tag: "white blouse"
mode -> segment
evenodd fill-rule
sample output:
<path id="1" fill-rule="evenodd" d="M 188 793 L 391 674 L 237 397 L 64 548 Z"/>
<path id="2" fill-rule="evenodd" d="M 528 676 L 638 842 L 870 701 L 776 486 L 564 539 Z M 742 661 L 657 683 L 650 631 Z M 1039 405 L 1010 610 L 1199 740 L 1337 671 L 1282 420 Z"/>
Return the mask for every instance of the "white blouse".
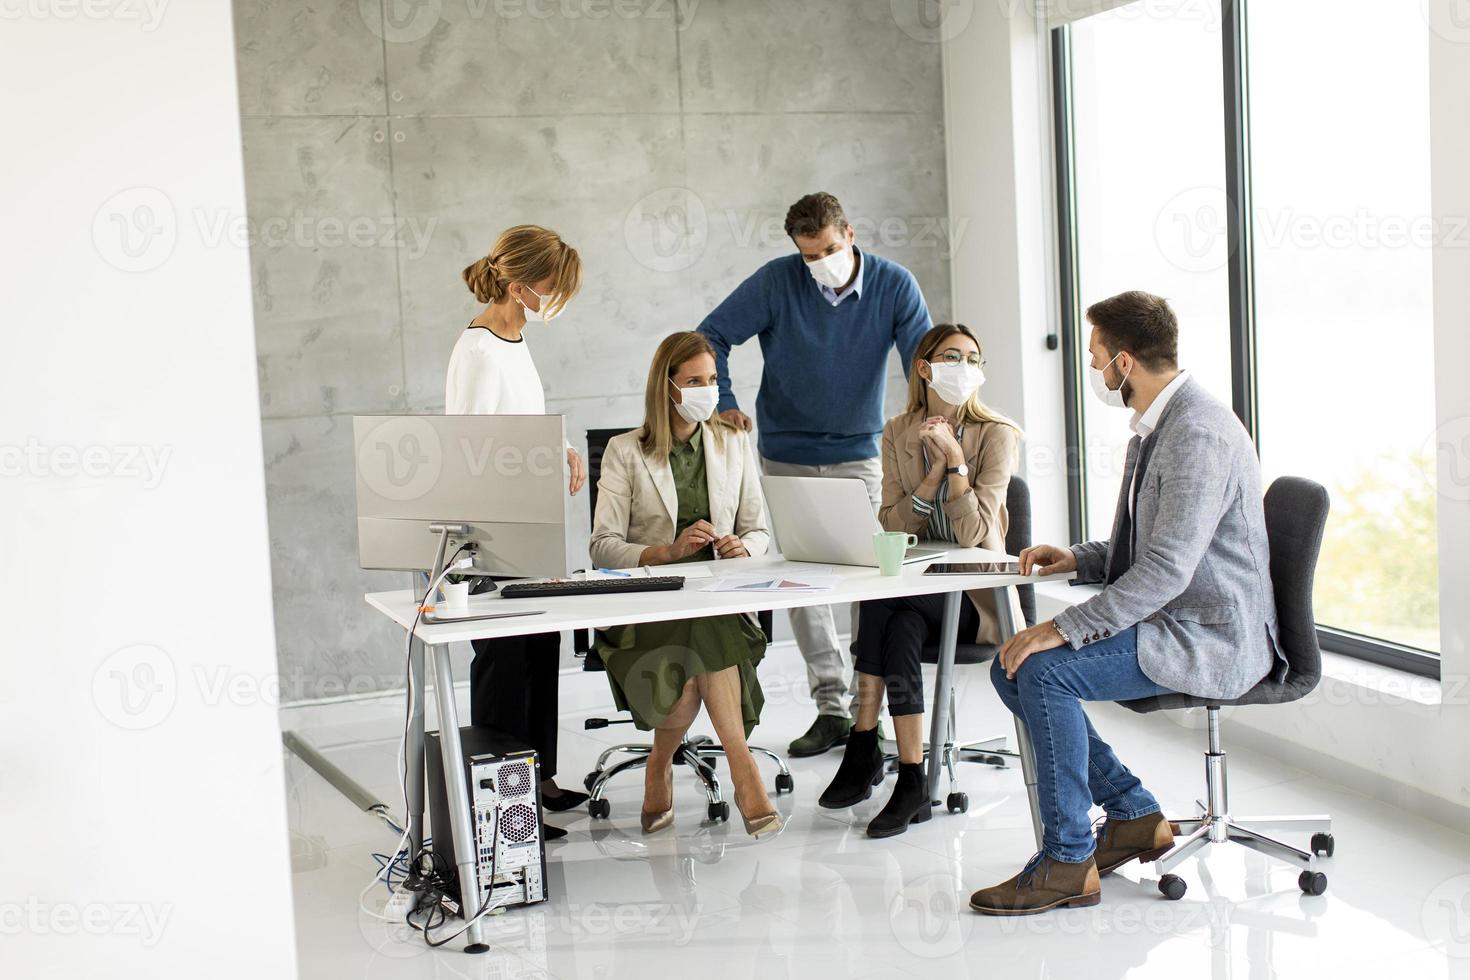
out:
<path id="1" fill-rule="evenodd" d="M 489 414 L 510 415 L 541 415 L 546 413 L 544 390 L 524 337 L 514 342 L 505 340 L 484 327 L 470 327 L 462 332 L 452 351 L 446 378 L 445 415 Z"/>

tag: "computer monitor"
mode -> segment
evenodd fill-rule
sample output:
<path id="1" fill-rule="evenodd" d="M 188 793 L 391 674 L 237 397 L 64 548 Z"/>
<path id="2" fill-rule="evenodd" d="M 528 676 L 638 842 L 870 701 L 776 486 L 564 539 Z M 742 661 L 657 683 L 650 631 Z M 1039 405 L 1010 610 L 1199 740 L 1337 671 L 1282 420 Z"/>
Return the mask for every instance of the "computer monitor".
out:
<path id="1" fill-rule="evenodd" d="M 461 574 L 535 577 L 566 575 L 566 534 L 564 503 L 568 485 L 563 416 L 464 416 L 355 416 L 353 420 L 359 557 L 362 568 L 412 571 L 433 569 L 441 535 L 430 526 L 463 525 L 448 536 L 446 560 L 465 544 L 474 544 L 474 566 Z"/>

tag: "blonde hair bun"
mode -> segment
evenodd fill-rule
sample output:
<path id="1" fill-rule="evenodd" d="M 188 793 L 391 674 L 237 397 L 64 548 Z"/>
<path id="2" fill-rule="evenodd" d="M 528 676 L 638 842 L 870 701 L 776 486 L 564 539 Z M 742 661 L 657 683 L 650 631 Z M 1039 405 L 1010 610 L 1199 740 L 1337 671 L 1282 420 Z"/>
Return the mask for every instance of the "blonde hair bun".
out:
<path id="1" fill-rule="evenodd" d="M 498 236 L 488 254 L 466 267 L 462 275 L 466 284 L 479 302 L 489 304 L 499 303 L 507 298 L 509 285 L 515 282 L 531 287 L 545 280 L 551 280 L 549 313 L 558 313 L 581 287 L 580 255 L 556 233 L 540 226 L 527 224 L 510 227 Z"/>

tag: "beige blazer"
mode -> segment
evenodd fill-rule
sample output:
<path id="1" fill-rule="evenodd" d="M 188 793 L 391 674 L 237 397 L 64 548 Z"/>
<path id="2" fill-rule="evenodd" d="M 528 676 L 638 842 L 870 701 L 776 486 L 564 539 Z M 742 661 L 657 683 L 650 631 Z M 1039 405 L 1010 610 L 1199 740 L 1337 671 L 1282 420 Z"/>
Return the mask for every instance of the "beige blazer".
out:
<path id="1" fill-rule="evenodd" d="M 590 544 L 591 559 L 598 568 L 626 568 L 636 566 L 644 548 L 672 544 L 676 536 L 677 496 L 670 464 L 646 456 L 638 444 L 638 434 L 635 430 L 610 439 L 601 463 L 597 505 Z M 758 471 L 747 432 L 717 423 L 702 425 L 703 449 L 710 502 L 711 523 L 718 535 L 737 534 L 751 556 L 763 555 L 769 546 L 770 536 Z"/>
<path id="2" fill-rule="evenodd" d="M 1019 431 L 1013 426 L 999 422 L 967 423 L 960 442 L 969 472 L 971 491 L 956 499 L 947 500 L 944 508 L 959 547 L 976 547 L 1004 551 L 1008 519 L 1006 500 L 1008 483 L 1019 461 Z M 919 431 L 926 416 L 922 413 L 905 413 L 886 422 L 882 440 L 883 487 L 879 518 L 884 529 L 926 536 L 926 522 L 913 511 L 912 496 L 926 474 Z M 976 590 L 966 593 L 980 615 L 981 623 L 975 643 L 996 643 L 1000 637 L 991 590 Z"/>

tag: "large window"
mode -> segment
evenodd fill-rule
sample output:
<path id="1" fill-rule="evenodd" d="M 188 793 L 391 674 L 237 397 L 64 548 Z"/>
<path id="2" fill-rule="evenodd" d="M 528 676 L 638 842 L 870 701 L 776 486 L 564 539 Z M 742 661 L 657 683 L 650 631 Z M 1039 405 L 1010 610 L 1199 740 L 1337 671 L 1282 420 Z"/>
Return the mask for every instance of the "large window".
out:
<path id="1" fill-rule="evenodd" d="M 1324 483 L 1334 500 L 1314 595 L 1324 646 L 1429 674 L 1437 673 L 1439 648 L 1430 249 L 1440 235 L 1465 232 L 1434 226 L 1429 198 L 1428 30 L 1416 4 L 1395 0 L 1295 0 L 1283 2 L 1144 0 L 1059 28 L 1055 37 L 1064 314 L 1069 321 L 1069 442 L 1083 464 L 1072 486 L 1073 527 L 1094 538 L 1107 535 L 1120 480 L 1129 413 L 1096 404 L 1080 381 L 1087 337 L 1081 313 L 1089 303 L 1132 287 L 1168 296 L 1181 318 L 1181 363 L 1216 396 L 1232 404 L 1258 442 L 1265 479 L 1290 472 Z"/>
<path id="2" fill-rule="evenodd" d="M 1200 104 L 1220 105 L 1222 78 L 1219 20 L 1182 15 L 1198 4 L 1160 4 L 1156 0 L 1087 18 L 1073 28 L 1072 57 L 1076 219 L 1077 293 L 1081 306 L 1132 288 L 1167 296 L 1181 320 L 1180 359 L 1218 397 L 1230 400 L 1228 297 L 1223 242 L 1212 242 L 1209 230 L 1222 229 L 1225 210 L 1224 136 L 1218 113 L 1200 112 Z M 1086 396 L 1081 401 L 1086 537 L 1107 537 L 1114 513 L 1129 431 L 1129 414 Z M 1216 215 L 1216 224 L 1204 234 L 1181 219 L 1196 213 Z M 1088 343 L 1084 326 L 1079 347 Z"/>
<path id="3" fill-rule="evenodd" d="M 1314 595 L 1319 623 L 1431 651 L 1439 650 L 1438 577 L 1433 456 L 1423 450 L 1435 424 L 1433 372 L 1428 32 L 1418 4 L 1398 0 L 1296 0 L 1251 5 L 1249 43 L 1260 450 L 1265 476 L 1298 472 L 1326 484 L 1334 502 Z"/>

